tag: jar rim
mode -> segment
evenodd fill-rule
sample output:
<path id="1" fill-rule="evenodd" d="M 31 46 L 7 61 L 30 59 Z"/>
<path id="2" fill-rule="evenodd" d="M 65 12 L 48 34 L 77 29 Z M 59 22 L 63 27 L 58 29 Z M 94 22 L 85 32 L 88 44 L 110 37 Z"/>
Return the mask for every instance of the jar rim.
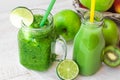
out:
<path id="1" fill-rule="evenodd" d="M 49 24 L 46 25 L 47 27 L 44 26 L 40 28 L 32 28 L 28 27 L 22 20 L 21 22 L 22 26 L 21 24 L 22 28 L 34 30 L 40 30 L 38 31 L 42 30 L 42 31 L 46 29 L 49 29 L 54 27 L 53 24 L 53 17 L 52 13 L 49 13 L 48 18 Z M 46 11 L 45 9 L 37 8 L 33 8 L 35 9 L 30 9 L 33 15 L 36 14 L 40 14 L 40 15 L 44 16 L 44 15 Z M 38 13 L 36 13 L 36 12 L 37 12 Z M 29 26 L 30 26 L 30 25 L 29 24 Z"/>

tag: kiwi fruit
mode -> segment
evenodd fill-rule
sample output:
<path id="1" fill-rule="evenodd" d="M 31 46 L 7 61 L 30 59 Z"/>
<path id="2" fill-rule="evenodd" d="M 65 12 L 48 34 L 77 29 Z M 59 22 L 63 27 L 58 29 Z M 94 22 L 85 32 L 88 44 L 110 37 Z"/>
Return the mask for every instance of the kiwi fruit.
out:
<path id="1" fill-rule="evenodd" d="M 112 46 L 110 46 L 106 47 L 103 51 L 102 58 L 104 63 L 110 67 L 116 67 L 120 65 L 120 49 L 116 47 Z"/>

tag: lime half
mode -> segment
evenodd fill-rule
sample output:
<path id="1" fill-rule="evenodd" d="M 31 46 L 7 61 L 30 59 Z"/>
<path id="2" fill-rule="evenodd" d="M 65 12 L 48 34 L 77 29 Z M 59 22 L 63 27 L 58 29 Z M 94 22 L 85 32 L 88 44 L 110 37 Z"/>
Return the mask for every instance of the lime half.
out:
<path id="1" fill-rule="evenodd" d="M 71 80 L 77 77 L 78 73 L 79 73 L 79 69 L 77 64 L 72 60 L 70 60 L 66 59 L 66 60 L 61 61 L 58 65 L 56 70 L 59 77 L 64 80 Z"/>
<path id="2" fill-rule="evenodd" d="M 18 7 L 14 9 L 13 9 L 10 14 L 10 20 L 13 25 L 18 28 L 22 27 L 21 26 L 22 21 L 26 26 L 28 26 L 32 24 L 34 18 L 32 13 L 31 10 L 27 9 L 29 8 L 23 7 Z"/>

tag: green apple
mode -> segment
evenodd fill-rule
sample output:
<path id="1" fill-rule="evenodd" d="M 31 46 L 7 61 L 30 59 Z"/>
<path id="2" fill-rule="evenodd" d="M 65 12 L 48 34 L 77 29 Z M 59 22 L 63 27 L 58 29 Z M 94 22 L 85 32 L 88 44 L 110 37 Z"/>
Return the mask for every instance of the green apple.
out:
<path id="1" fill-rule="evenodd" d="M 117 25 L 113 20 L 109 19 L 104 19 L 104 23 L 103 28 L 102 27 L 104 37 L 106 44 L 106 46 L 111 45 L 117 45 L 119 42 L 119 30 Z"/>
<path id="2" fill-rule="evenodd" d="M 66 39 L 64 40 L 69 41 L 73 40 L 80 27 L 81 23 L 80 17 L 75 11 L 68 9 L 63 9 L 65 10 L 61 10 L 61 11 L 56 13 L 54 16 L 54 23 L 55 29 L 57 33 L 57 34 L 61 35 Z"/>
<path id="3" fill-rule="evenodd" d="M 113 5 L 114 0 L 96 0 L 95 10 L 100 11 L 107 11 L 110 7 L 111 9 L 112 3 Z M 90 9 L 91 5 L 91 0 L 79 0 L 82 5 Z"/>

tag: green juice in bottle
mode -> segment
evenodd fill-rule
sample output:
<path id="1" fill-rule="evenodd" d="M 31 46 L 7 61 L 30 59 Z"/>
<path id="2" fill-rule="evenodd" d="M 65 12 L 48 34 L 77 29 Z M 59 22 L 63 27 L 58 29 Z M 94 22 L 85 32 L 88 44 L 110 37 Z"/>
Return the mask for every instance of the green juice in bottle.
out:
<path id="1" fill-rule="evenodd" d="M 80 29 L 76 35 L 74 41 L 73 57 L 73 58 L 76 62 L 78 65 L 80 70 L 80 74 L 87 76 L 91 75 L 97 72 L 101 66 L 102 62 L 101 61 L 100 56 L 105 45 L 105 43 L 102 32 L 102 21 L 101 16 L 97 16 L 101 14 L 100 13 L 96 13 L 98 14 L 94 14 L 96 15 L 96 19 L 94 23 L 89 22 L 89 18 L 87 16 L 86 18 L 86 14 L 82 19 L 82 23 Z"/>

